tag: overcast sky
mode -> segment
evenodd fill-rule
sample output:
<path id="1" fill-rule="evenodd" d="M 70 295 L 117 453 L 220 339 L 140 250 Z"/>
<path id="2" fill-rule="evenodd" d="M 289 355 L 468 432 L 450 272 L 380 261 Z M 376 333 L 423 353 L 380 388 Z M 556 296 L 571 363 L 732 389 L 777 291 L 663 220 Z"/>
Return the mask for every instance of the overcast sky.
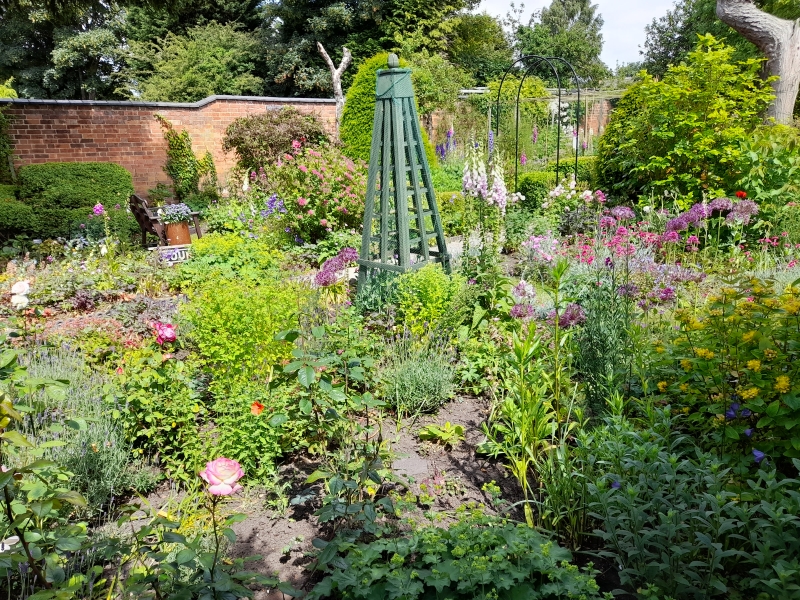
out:
<path id="1" fill-rule="evenodd" d="M 674 0 L 594 0 L 605 22 L 603 30 L 604 44 L 601 58 L 612 70 L 616 65 L 641 60 L 639 51 L 644 42 L 645 36 L 644 28 L 656 17 L 664 15 L 674 4 Z M 496 16 L 505 17 L 510 4 L 509 0 L 482 0 L 479 11 L 485 11 Z M 550 4 L 550 0 L 526 0 L 525 5 L 525 20 L 532 12 Z M 514 3 L 519 6 L 518 0 Z"/>

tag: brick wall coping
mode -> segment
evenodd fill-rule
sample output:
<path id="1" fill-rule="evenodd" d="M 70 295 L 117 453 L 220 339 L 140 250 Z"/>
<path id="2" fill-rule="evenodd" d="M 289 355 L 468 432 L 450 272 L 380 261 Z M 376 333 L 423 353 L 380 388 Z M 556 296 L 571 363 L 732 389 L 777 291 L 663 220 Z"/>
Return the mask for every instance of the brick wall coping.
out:
<path id="1" fill-rule="evenodd" d="M 0 99 L 0 104 L 34 104 L 80 106 L 118 106 L 142 108 L 181 108 L 198 109 L 217 101 L 238 101 L 286 103 L 302 103 L 335 104 L 335 99 L 321 98 L 301 98 L 246 96 L 220 95 L 213 95 L 197 102 L 191 103 L 116 101 L 72 100 L 44 99 L 29 99 L 7 98 Z"/>

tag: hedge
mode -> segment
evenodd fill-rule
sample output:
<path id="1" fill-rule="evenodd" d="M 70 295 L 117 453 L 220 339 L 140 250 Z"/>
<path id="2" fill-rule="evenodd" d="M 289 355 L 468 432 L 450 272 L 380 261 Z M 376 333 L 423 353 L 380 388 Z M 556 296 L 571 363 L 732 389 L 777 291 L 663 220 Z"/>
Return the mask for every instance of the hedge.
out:
<path id="1" fill-rule="evenodd" d="M 522 207 L 528 210 L 535 210 L 540 208 L 543 201 L 548 194 L 556 185 L 554 172 L 544 171 L 546 172 L 531 172 L 521 175 L 518 180 L 518 191 L 524 195 L 525 199 L 522 203 Z"/>
<path id="2" fill-rule="evenodd" d="M 4 212 L 0 212 L 0 230 L 8 236 L 24 234 L 45 239 L 61 237 L 67 238 L 89 234 L 93 237 L 103 237 L 105 228 L 100 226 L 100 219 L 91 220 L 92 207 L 100 203 L 109 211 L 112 231 L 121 238 L 126 239 L 139 230 L 134 217 L 126 210 L 129 196 L 134 192 L 131 175 L 125 168 L 113 163 L 90 163 L 48 163 L 24 166 L 19 171 L 18 203 L 12 204 L 25 206 L 28 210 L 23 210 L 20 206 L 6 207 Z"/>
<path id="3" fill-rule="evenodd" d="M 582 183 L 593 189 L 596 181 L 596 156 L 583 156 L 578 158 L 578 174 L 577 178 L 578 183 Z M 559 178 L 564 177 L 575 172 L 575 160 L 573 155 L 571 157 L 562 159 L 559 164 Z M 556 163 L 553 161 L 548 164 L 546 171 L 555 173 L 556 167 Z"/>
<path id="4" fill-rule="evenodd" d="M 344 153 L 351 158 L 369 161 L 373 130 L 377 71 L 387 68 L 388 53 L 380 53 L 362 63 L 358 70 L 346 95 L 346 100 L 343 111 L 340 132 L 340 137 L 344 147 Z M 424 129 L 420 128 L 427 158 L 430 166 L 434 166 L 437 162 L 436 155 Z M 404 60 L 400 58 L 400 66 L 404 68 L 409 66 Z"/>
<path id="5" fill-rule="evenodd" d="M 0 184 L 0 201 L 5 201 L 16 200 L 16 193 L 17 187 L 14 185 L 8 185 Z"/>
<path id="6" fill-rule="evenodd" d="M 38 227 L 38 221 L 31 207 L 21 202 L 14 200 L 4 200 L 0 193 L 0 238 L 7 240 L 21 234 L 30 235 L 35 233 Z"/>
<path id="7" fill-rule="evenodd" d="M 114 163 L 87 162 L 83 163 L 46 163 L 25 166 L 19 169 L 19 196 L 26 203 L 36 208 L 67 209 L 91 207 L 99 203 L 105 206 L 118 204 L 127 205 L 129 196 L 134 193 L 131 174 L 124 168 Z"/>

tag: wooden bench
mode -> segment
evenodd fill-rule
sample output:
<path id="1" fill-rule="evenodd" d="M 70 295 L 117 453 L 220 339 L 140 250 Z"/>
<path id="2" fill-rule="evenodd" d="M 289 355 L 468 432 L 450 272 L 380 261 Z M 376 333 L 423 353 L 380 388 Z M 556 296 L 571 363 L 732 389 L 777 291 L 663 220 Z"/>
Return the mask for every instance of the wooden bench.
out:
<path id="1" fill-rule="evenodd" d="M 130 196 L 129 203 L 130 209 L 140 227 L 142 234 L 142 243 L 143 247 L 147 247 L 147 234 L 149 233 L 157 237 L 160 246 L 168 246 L 168 241 L 166 235 L 166 228 L 152 207 L 150 207 L 146 199 L 135 194 Z M 193 219 L 196 232 L 198 238 L 202 237 L 198 212 L 194 211 L 191 214 Z"/>

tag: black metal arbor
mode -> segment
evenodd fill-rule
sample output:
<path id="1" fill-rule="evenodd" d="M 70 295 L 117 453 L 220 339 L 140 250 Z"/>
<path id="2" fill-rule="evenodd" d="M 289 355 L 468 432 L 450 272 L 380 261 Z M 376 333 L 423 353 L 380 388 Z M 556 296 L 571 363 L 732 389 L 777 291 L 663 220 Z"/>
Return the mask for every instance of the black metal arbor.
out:
<path id="1" fill-rule="evenodd" d="M 525 70 L 517 91 L 515 106 L 515 157 L 519 155 L 519 133 L 520 119 L 519 102 L 525 80 L 533 69 L 544 63 L 550 67 L 556 79 L 558 91 L 558 114 L 560 119 L 562 102 L 562 80 L 560 72 L 555 63 L 560 62 L 567 66 L 571 72 L 572 78 L 577 89 L 577 99 L 574 117 L 575 133 L 579 135 L 579 116 L 581 92 L 580 81 L 574 68 L 571 63 L 561 57 L 545 57 L 537 55 L 524 55 L 512 63 L 506 70 L 503 76 L 497 93 L 494 134 L 499 140 L 500 132 L 500 109 L 503 86 L 508 75 L 513 71 L 517 70 L 517 66 L 521 64 Z M 555 174 L 557 183 L 559 177 L 561 133 L 561 123 L 557 128 L 556 159 L 556 170 Z M 518 192 L 518 179 L 519 161 L 515 159 L 515 167 L 514 190 Z M 575 149 L 575 175 L 577 178 L 579 152 L 576 142 Z"/>

